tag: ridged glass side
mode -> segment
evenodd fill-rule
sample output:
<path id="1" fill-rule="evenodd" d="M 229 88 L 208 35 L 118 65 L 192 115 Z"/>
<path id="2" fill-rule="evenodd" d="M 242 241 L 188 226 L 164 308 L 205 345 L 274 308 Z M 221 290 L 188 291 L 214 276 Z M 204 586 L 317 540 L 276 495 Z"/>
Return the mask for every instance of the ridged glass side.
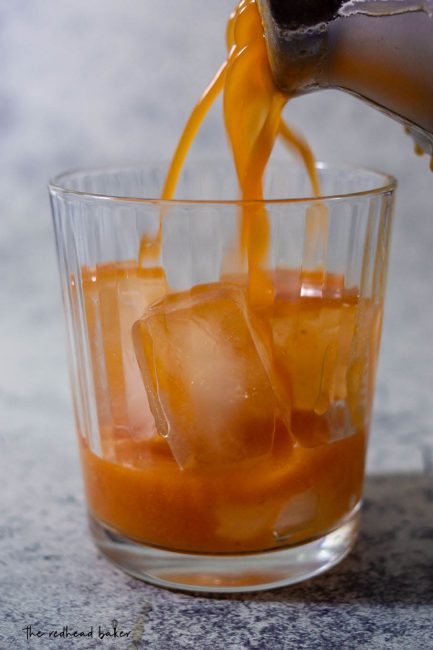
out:
<path id="1" fill-rule="evenodd" d="M 158 195 L 162 173 L 130 169 L 73 174 L 66 190 L 52 187 L 51 198 L 67 327 L 70 372 L 77 429 L 97 454 L 110 457 L 121 440 L 147 440 L 155 434 L 155 425 L 133 346 L 131 330 L 148 306 L 168 293 L 236 277 L 245 272 L 246 264 L 238 254 L 239 205 L 220 203 L 178 203 L 164 208 L 163 238 L 160 258 L 138 263 L 140 241 L 144 234 L 150 239 L 157 234 L 162 207 L 146 197 Z M 348 197 L 343 193 L 372 189 L 381 179 L 373 173 L 348 169 L 334 170 L 324 168 L 321 173 L 324 192 L 344 194 L 338 198 L 314 202 L 271 202 L 266 206 L 272 233 L 266 269 L 273 275 L 286 270 L 299 279 L 298 297 L 316 297 L 338 278 L 333 297 L 340 299 L 343 291 L 352 291 L 358 300 L 356 310 L 342 308 L 332 316 L 324 308 L 313 324 L 301 311 L 298 315 L 296 341 L 303 327 L 329 329 L 329 344 L 324 346 L 320 381 L 312 398 L 303 402 L 322 413 L 335 398 L 337 412 L 342 399 L 357 399 L 352 411 L 359 426 L 368 426 L 370 414 L 387 267 L 392 207 L 392 191 Z M 187 172 L 180 188 L 180 196 L 188 196 L 188 190 L 199 197 L 204 188 L 210 199 L 224 198 L 224 180 L 228 170 L 215 168 L 209 172 Z M 278 198 L 284 195 L 285 184 L 292 195 L 306 195 L 309 185 L 303 175 L 277 168 L 267 179 L 268 193 Z M 342 393 L 335 385 L 339 364 L 347 365 L 343 379 L 348 384 Z M 349 326 L 354 328 L 349 350 L 342 334 Z M 373 351 L 369 343 L 373 329 L 377 330 Z M 102 195 L 126 196 L 126 199 L 106 198 Z M 102 194 L 99 198 L 78 192 Z M 334 417 L 347 417 L 338 411 Z"/>

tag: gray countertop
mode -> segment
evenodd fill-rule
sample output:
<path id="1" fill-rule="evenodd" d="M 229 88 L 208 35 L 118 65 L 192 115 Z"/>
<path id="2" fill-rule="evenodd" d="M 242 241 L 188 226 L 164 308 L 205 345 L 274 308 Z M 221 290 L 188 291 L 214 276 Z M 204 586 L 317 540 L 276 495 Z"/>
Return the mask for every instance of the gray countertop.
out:
<path id="1" fill-rule="evenodd" d="M 319 157 L 383 167 L 400 179 L 381 358 L 368 464 L 361 534 L 353 553 L 331 572 L 301 585 L 258 594 L 207 597 L 161 590 L 126 576 L 97 553 L 88 533 L 68 385 L 59 287 L 45 186 L 47 178 L 66 167 L 168 156 L 185 116 L 221 58 L 223 22 L 232 0 L 206 4 L 206 10 L 193 20 L 198 0 L 163 0 L 157 6 L 148 0 L 101 0 L 54 3 L 50 1 L 0 3 L 2 82 L 0 89 L 0 279 L 0 649 L 53 648 L 252 649 L 433 649 L 433 229 L 431 225 L 432 178 L 426 160 L 415 158 L 401 128 L 351 97 L 326 93 L 296 101 L 286 110 L 289 121 L 304 130 Z M 205 128 L 195 153 L 213 155 L 225 149 L 217 112 Z M 64 628 L 83 633 L 93 628 L 94 638 L 48 638 L 48 632 Z M 110 630 L 114 618 L 127 637 L 98 639 L 98 628 Z M 26 638 L 27 627 L 46 636 Z M 189 25 L 182 36 L 178 25 Z"/>
<path id="2" fill-rule="evenodd" d="M 68 418 L 57 426 L 49 423 L 50 432 L 36 433 L 23 430 L 2 439 L 1 470 L 7 478 L 6 489 L 2 488 L 2 519 L 0 529 L 1 612 L 0 647 L 17 649 L 30 647 L 51 648 L 227 648 L 236 649 L 331 648 L 433 648 L 432 612 L 433 608 L 433 481 L 431 448 L 426 445 L 412 449 L 414 433 L 409 413 L 400 425 L 397 418 L 383 415 L 376 420 L 375 437 L 387 438 L 377 449 L 378 454 L 388 453 L 398 437 L 402 452 L 418 454 L 419 469 L 411 471 L 377 471 L 367 477 L 361 535 L 355 549 L 343 563 L 327 574 L 301 585 L 256 594 L 208 597 L 166 591 L 147 585 L 125 575 L 115 568 L 96 551 L 88 535 L 78 464 Z M 85 638 L 53 639 L 32 637 L 27 641 L 25 627 L 32 625 L 32 632 L 68 629 L 84 632 L 112 631 L 112 619 L 118 620 L 118 629 L 130 633 L 128 638 Z"/>

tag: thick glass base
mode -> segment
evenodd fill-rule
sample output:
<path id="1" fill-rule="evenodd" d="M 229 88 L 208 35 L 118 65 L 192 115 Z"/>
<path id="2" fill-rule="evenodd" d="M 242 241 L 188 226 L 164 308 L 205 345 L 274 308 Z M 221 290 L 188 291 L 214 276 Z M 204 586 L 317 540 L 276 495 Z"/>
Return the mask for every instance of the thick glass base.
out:
<path id="1" fill-rule="evenodd" d="M 343 559 L 350 551 L 356 539 L 359 525 L 359 508 L 357 507 L 337 529 L 311 542 L 288 548 L 273 550 L 260 553 L 250 553 L 231 555 L 205 555 L 170 551 L 138 543 L 119 534 L 90 516 L 90 528 L 97 546 L 103 554 L 126 572 L 137 578 L 162 587 L 197 592 L 222 593 L 250 592 L 275 588 L 297 583 L 325 572 Z"/>

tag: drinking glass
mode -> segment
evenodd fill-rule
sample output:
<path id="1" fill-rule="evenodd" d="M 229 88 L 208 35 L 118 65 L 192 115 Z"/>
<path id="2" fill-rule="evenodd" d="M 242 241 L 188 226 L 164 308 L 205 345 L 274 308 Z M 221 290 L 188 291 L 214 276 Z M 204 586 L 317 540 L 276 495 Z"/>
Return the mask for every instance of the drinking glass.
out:
<path id="1" fill-rule="evenodd" d="M 158 200 L 166 167 L 130 167 L 71 172 L 59 176 L 49 184 L 66 320 L 73 402 L 91 532 L 98 548 L 126 572 L 157 585 L 194 591 L 225 592 L 255 591 L 295 583 L 316 575 L 335 565 L 351 550 L 357 535 L 385 291 L 395 180 L 385 174 L 344 166 L 317 164 L 323 196 L 312 198 L 309 180 L 304 170 L 289 164 L 272 164 L 266 174 L 263 201 L 239 202 L 234 172 L 227 164 L 188 164 L 181 177 L 175 201 Z"/>

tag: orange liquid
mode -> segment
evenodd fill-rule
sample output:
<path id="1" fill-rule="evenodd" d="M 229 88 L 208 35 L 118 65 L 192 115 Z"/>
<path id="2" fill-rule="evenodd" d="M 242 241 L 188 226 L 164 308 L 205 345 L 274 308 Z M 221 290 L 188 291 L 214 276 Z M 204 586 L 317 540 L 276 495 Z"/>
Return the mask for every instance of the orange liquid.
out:
<path id="1" fill-rule="evenodd" d="M 123 266 L 109 265 L 99 268 L 96 275 L 89 270 L 84 273 L 85 303 L 91 329 L 93 305 L 100 303 L 107 316 L 99 337 L 91 338 L 91 353 L 95 360 L 102 350 L 107 363 L 107 374 L 114 425 L 105 420 L 106 388 L 97 385 L 96 396 L 101 433 L 101 455 L 94 452 L 80 435 L 82 461 L 88 502 L 92 515 L 131 538 L 154 545 L 182 550 L 222 553 L 273 548 L 317 537 L 339 523 L 361 497 L 366 440 L 363 417 L 357 415 L 364 407 L 361 396 L 362 369 L 368 366 L 373 374 L 378 339 L 369 332 L 377 332 L 381 316 L 372 305 L 364 304 L 365 331 L 355 333 L 359 303 L 351 293 L 341 291 L 341 277 L 329 276 L 322 298 L 299 298 L 299 282 L 313 287 L 322 275 L 306 274 L 301 279 L 292 271 L 279 271 L 273 279 L 276 290 L 275 303 L 254 313 L 255 329 L 269 329 L 265 345 L 272 348 L 274 381 L 281 393 L 272 399 L 264 390 L 256 398 L 255 411 L 249 407 L 236 412 L 236 446 L 230 437 L 219 451 L 208 433 L 214 424 L 184 390 L 188 375 L 185 348 L 180 348 L 183 373 L 177 373 L 174 360 L 158 350 L 157 370 L 159 386 L 168 389 L 173 429 L 182 425 L 182 416 L 188 419 L 190 427 L 182 430 L 181 440 L 187 442 L 189 453 L 178 452 L 176 439 L 161 436 L 153 427 L 151 395 L 157 379 L 147 378 L 150 409 L 145 398 L 136 412 L 128 400 L 137 392 L 142 397 L 143 383 L 138 371 L 131 376 L 126 368 L 133 341 L 126 342 L 122 332 L 132 327 L 144 303 L 165 292 L 163 277 L 144 275 L 142 270 L 131 263 Z M 161 303 L 187 301 L 186 311 L 179 316 L 196 343 L 195 321 L 205 309 L 207 321 L 231 314 L 231 329 L 244 339 L 242 315 L 234 313 L 230 292 L 244 292 L 248 279 L 241 276 L 179 294 L 168 294 Z M 167 314 L 161 326 L 158 314 L 133 327 L 145 358 L 155 353 L 152 348 L 164 334 L 160 327 L 175 327 Z M 336 433 L 342 413 L 331 414 L 331 404 L 346 403 L 354 427 L 349 435 Z M 221 347 L 215 357 L 197 360 L 206 374 L 206 364 L 212 364 L 212 373 L 219 373 L 214 361 L 226 352 Z M 124 298 L 135 293 L 140 284 L 140 299 L 134 304 Z M 221 388 L 217 377 L 210 389 L 212 400 Z M 153 342 L 142 330 L 152 326 Z M 207 292 L 212 298 L 206 303 L 200 295 Z M 194 438 L 194 424 L 200 427 L 198 438 Z M 210 393 L 199 393 L 205 403 Z M 191 298 L 198 294 L 199 299 L 191 306 Z M 178 333 L 188 339 L 187 329 Z M 180 455 L 176 461 L 172 448 Z"/>
<path id="2" fill-rule="evenodd" d="M 282 111 L 289 98 L 279 91 L 273 80 L 268 59 L 261 20 L 255 0 L 241 0 L 228 22 L 227 29 L 228 56 L 191 114 L 178 144 L 169 169 L 161 196 L 165 200 L 172 199 L 189 149 L 209 109 L 220 93 L 224 92 L 224 114 L 226 130 L 232 151 L 241 192 L 240 199 L 244 201 L 263 199 L 263 176 L 277 136 L 281 137 L 284 143 L 301 157 L 307 169 L 315 196 L 320 195 L 320 184 L 314 164 L 314 157 L 307 143 L 286 125 L 282 117 Z M 244 205 L 241 238 L 241 249 L 248 254 L 250 282 L 258 300 L 266 300 L 266 294 L 272 291 L 264 275 L 259 271 L 261 264 L 265 261 L 269 243 L 269 228 L 265 207 L 254 208 Z M 140 254 L 141 261 L 150 256 L 158 257 L 160 248 L 163 217 L 162 213 L 159 233 L 154 241 L 143 239 Z"/>
<path id="3" fill-rule="evenodd" d="M 89 509 L 96 518 L 135 540 L 172 549 L 218 553 L 270 549 L 318 537 L 339 524 L 361 497 L 369 404 L 373 384 L 380 318 L 376 308 L 366 303 L 362 305 L 344 289 L 343 278 L 315 271 L 266 270 L 270 228 L 264 203 L 247 203 L 263 197 L 263 175 L 277 136 L 298 153 L 308 170 L 313 190 L 318 196 L 320 188 L 310 147 L 284 123 L 281 113 L 287 99 L 273 84 L 256 0 L 242 0 L 228 22 L 227 35 L 228 57 L 190 117 L 172 160 L 161 198 L 172 199 L 187 151 L 213 101 L 223 90 L 225 122 L 243 200 L 238 252 L 248 261 L 246 276 L 221 277 L 220 283 L 198 287 L 180 294 L 170 294 L 162 269 L 145 269 L 132 263 L 115 263 L 83 271 L 84 297 L 93 365 L 100 432 L 100 449 L 80 436 L 83 469 Z M 320 235 L 326 241 L 327 215 L 323 206 L 317 205 L 307 215 L 306 242 Z M 156 239 L 142 239 L 140 262 L 159 256 L 164 210 Z M 310 297 L 301 297 L 301 285 L 311 287 Z M 218 332 L 219 345 L 215 346 L 208 332 Z M 362 307 L 364 327 L 357 322 Z"/>

